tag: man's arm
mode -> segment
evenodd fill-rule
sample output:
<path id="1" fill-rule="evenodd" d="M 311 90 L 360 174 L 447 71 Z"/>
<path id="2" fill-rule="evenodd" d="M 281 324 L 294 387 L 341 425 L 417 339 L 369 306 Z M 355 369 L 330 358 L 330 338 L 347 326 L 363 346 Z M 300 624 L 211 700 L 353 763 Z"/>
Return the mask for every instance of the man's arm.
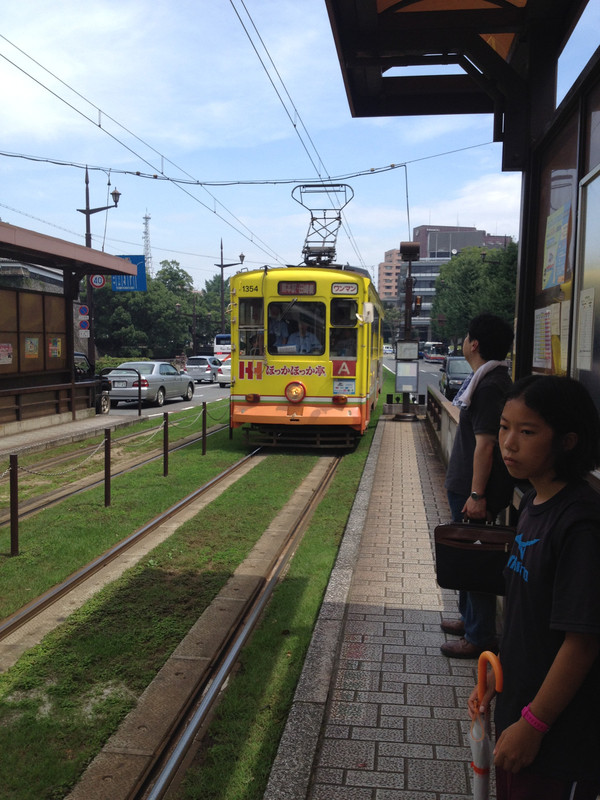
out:
<path id="1" fill-rule="evenodd" d="M 485 496 L 487 485 L 492 470 L 494 448 L 496 444 L 496 437 L 490 433 L 475 434 L 476 443 L 473 458 L 473 473 L 471 485 L 471 491 L 484 496 L 482 500 L 473 500 L 470 496 L 462 510 L 469 518 L 478 519 L 486 519 L 487 503 Z"/>

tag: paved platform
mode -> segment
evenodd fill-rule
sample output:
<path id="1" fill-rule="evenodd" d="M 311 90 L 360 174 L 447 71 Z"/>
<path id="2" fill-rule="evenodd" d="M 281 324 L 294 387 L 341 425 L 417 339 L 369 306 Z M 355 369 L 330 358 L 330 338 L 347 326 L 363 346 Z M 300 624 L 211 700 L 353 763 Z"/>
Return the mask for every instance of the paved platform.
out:
<path id="1" fill-rule="evenodd" d="M 322 608 L 303 673 L 263 800 L 455 800 L 472 797 L 466 699 L 475 683 L 476 662 L 447 659 L 438 649 L 447 637 L 440 630 L 441 616 L 457 616 L 456 594 L 436 586 L 431 532 L 438 522 L 450 519 L 443 482 L 446 470 L 437 455 L 425 421 L 405 422 L 381 419 Z"/>
<path id="2" fill-rule="evenodd" d="M 126 427 L 138 422 L 140 417 L 131 415 L 120 415 L 115 411 L 105 415 L 97 415 L 74 421 L 40 427 L 35 430 L 20 431 L 16 433 L 6 434 L 0 437 L 0 458 L 6 458 L 10 455 L 24 451 L 41 451 L 58 443 L 66 443 L 100 435 L 108 428 L 112 430 L 122 427 Z"/>

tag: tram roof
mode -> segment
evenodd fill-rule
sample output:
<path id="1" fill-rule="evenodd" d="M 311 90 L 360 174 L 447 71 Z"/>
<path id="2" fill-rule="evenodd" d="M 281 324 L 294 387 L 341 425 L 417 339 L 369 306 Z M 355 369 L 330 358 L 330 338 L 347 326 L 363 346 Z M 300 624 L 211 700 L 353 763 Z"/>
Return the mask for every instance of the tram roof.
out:
<path id="1" fill-rule="evenodd" d="M 326 0 L 327 7 L 351 111 L 357 117 L 488 113 L 494 115 L 494 140 L 503 142 L 503 170 L 521 170 L 526 164 L 529 141 L 541 133 L 555 111 L 558 58 L 589 0 L 418 0 Z M 438 69 L 439 74 L 408 74 L 411 67 Z M 447 65 L 458 67 L 457 74 L 447 74 Z"/>

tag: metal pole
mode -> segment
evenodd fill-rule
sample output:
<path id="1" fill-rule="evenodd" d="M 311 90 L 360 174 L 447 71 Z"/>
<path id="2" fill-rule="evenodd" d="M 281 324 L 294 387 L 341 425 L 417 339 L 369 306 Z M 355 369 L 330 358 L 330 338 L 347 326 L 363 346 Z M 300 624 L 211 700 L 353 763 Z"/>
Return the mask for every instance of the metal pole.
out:
<path id="1" fill-rule="evenodd" d="M 9 459 L 10 471 L 10 525 L 11 547 L 11 556 L 19 556 L 19 531 L 18 514 L 19 510 L 18 497 L 18 454 L 11 454 Z"/>
<path id="2" fill-rule="evenodd" d="M 168 412 L 164 412 L 163 415 L 163 476 L 166 477 L 168 476 L 169 465 L 168 461 L 169 459 L 169 446 L 168 423 Z"/>
<path id="3" fill-rule="evenodd" d="M 93 289 L 90 279 L 90 275 L 86 274 L 84 278 L 86 282 L 86 302 L 88 306 L 89 319 L 88 358 L 93 365 L 96 361 L 95 357 L 94 334 L 94 300 Z M 89 188 L 89 178 L 87 166 L 86 165 L 85 178 L 85 220 L 86 222 L 85 245 L 88 249 L 92 247 L 90 219 Z"/>
<path id="4" fill-rule="evenodd" d="M 225 326 L 224 303 L 224 274 L 223 251 L 223 243 L 221 238 L 220 249 L 220 266 L 221 274 L 220 297 L 221 327 L 221 333 L 225 333 Z"/>
<path id="5" fill-rule="evenodd" d="M 111 461 L 111 429 L 107 427 L 104 431 L 105 438 L 104 443 L 105 444 L 104 451 L 104 476 L 105 498 L 104 503 L 105 507 L 110 507 L 111 503 L 111 471 L 110 467 Z"/>
<path id="6" fill-rule="evenodd" d="M 202 405 L 202 456 L 206 455 L 206 445 L 207 423 L 207 403 L 204 401 Z"/>

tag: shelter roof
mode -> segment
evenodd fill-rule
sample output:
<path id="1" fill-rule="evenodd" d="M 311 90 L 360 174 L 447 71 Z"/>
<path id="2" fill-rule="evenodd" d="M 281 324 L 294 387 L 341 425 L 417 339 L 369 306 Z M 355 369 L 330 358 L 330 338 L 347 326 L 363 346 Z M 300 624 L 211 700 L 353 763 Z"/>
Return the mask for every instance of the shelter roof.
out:
<path id="1" fill-rule="evenodd" d="M 494 115 L 494 140 L 504 142 L 503 169 L 524 169 L 530 141 L 541 133 L 556 109 L 556 75 L 558 58 L 589 0 L 412 0 L 325 0 L 328 10 L 351 111 L 354 116 L 395 116 L 488 113 Z M 424 68 L 428 68 L 428 74 L 413 74 Z"/>
<path id="2" fill-rule="evenodd" d="M 0 258 L 7 258 L 24 263 L 49 267 L 61 270 L 79 271 L 83 274 L 91 273 L 109 275 L 116 274 L 137 275 L 137 267 L 128 260 L 77 244 L 43 234 L 0 222 Z"/>

